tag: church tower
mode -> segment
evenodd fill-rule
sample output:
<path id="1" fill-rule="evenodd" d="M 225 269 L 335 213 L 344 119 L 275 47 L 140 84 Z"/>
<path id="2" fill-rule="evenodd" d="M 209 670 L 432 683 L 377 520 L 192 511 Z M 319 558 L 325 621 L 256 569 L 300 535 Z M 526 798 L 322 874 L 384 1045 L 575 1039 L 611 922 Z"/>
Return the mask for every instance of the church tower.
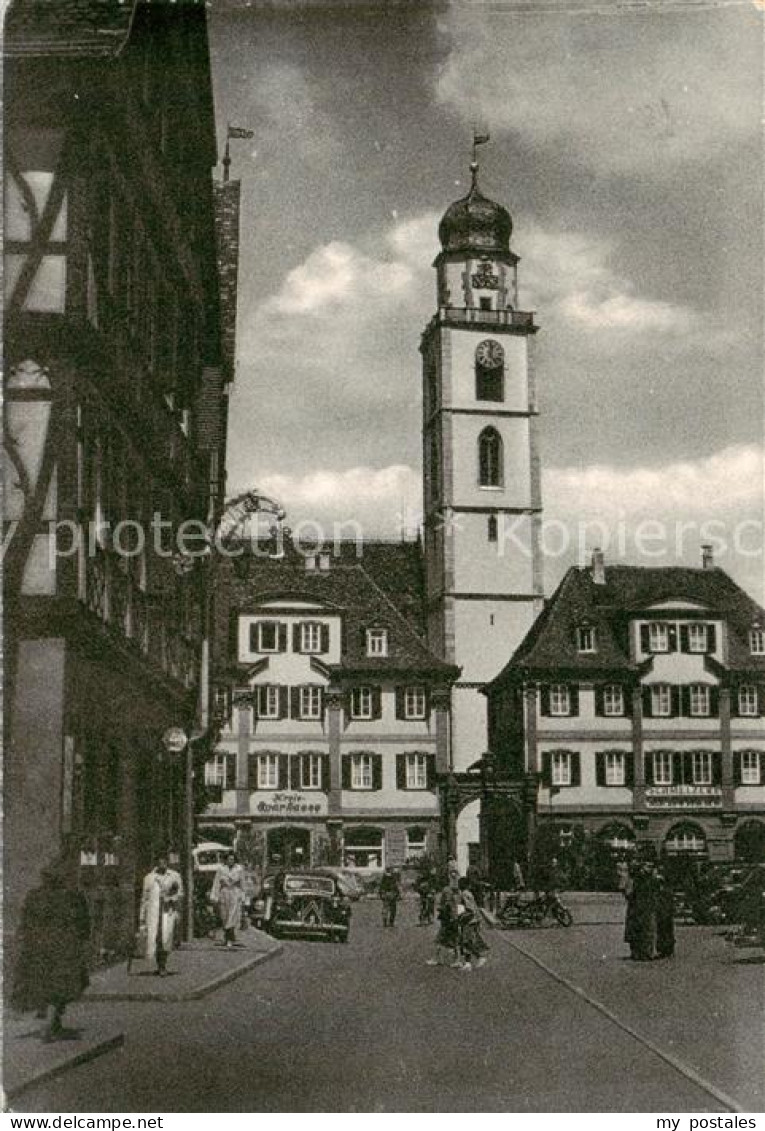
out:
<path id="1" fill-rule="evenodd" d="M 542 608 L 543 586 L 540 545 L 541 495 L 533 357 L 536 327 L 533 314 L 518 309 L 517 256 L 509 249 L 513 223 L 507 209 L 483 196 L 478 186 L 478 164 L 473 161 L 471 192 L 448 208 L 439 226 L 441 249 L 434 263 L 437 274 L 437 311 L 422 335 L 424 515 L 430 645 L 436 653 L 463 669 L 452 699 L 452 760 L 454 772 L 461 773 L 485 751 L 487 739 L 486 701 L 479 688 L 499 672 Z"/>

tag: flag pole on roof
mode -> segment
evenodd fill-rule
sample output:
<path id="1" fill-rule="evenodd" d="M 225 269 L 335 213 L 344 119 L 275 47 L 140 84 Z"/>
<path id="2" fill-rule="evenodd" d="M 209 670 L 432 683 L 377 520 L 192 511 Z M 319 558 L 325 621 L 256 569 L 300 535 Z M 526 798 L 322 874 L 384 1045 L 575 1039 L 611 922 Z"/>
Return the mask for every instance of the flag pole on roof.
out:
<path id="1" fill-rule="evenodd" d="M 231 157 L 230 154 L 230 139 L 252 139 L 254 136 L 254 131 L 241 127 L 227 124 L 225 151 L 222 163 L 223 165 L 223 181 L 228 183 L 230 176 Z"/>

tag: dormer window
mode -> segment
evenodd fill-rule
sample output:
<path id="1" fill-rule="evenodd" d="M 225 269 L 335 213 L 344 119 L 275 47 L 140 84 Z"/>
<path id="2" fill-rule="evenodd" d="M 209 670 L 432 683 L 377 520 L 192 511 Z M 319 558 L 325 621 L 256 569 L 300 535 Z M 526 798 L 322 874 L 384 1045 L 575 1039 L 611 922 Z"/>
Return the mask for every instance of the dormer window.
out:
<path id="1" fill-rule="evenodd" d="M 274 653 L 286 650 L 286 628 L 275 621 L 262 621 L 251 625 L 251 651 L 259 653 Z"/>
<path id="2" fill-rule="evenodd" d="M 649 650 L 653 653 L 664 653 L 669 651 L 669 626 L 663 622 L 651 622 L 648 626 L 648 632 Z"/>
<path id="3" fill-rule="evenodd" d="M 751 629 L 749 634 L 750 650 L 753 655 L 765 655 L 765 629 L 757 625 Z"/>
<path id="4" fill-rule="evenodd" d="M 388 634 L 387 629 L 381 628 L 374 628 L 366 630 L 366 652 L 368 657 L 384 657 L 388 655 Z"/>
<path id="5" fill-rule="evenodd" d="M 576 637 L 577 635 L 577 650 L 581 653 L 596 653 L 596 635 L 594 627 L 587 625 L 582 625 L 577 628 Z"/>
<path id="6" fill-rule="evenodd" d="M 692 623 L 687 626 L 688 640 L 688 651 L 692 653 L 706 653 L 708 649 L 708 634 L 707 625 L 703 623 Z"/>

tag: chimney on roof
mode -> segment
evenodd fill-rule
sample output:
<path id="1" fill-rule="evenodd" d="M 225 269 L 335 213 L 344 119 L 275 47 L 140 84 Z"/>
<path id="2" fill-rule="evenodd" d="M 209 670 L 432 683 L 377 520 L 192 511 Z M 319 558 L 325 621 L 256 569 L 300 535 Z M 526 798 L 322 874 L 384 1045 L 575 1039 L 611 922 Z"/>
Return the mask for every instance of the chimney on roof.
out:
<path id="1" fill-rule="evenodd" d="M 604 554 L 601 548 L 595 548 L 592 553 L 591 562 L 591 575 L 593 583 L 602 585 L 606 583 Z"/>
<path id="2" fill-rule="evenodd" d="M 714 556 L 712 544 L 702 544 L 701 548 L 702 556 L 702 568 L 705 570 L 710 570 L 714 568 Z"/>

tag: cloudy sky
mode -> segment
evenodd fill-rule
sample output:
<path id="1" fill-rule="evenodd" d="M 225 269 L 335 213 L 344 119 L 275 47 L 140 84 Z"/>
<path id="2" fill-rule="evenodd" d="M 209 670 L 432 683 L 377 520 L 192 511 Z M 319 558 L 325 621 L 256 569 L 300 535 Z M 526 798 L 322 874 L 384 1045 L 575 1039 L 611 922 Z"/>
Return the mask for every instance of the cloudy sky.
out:
<path id="1" fill-rule="evenodd" d="M 482 190 L 511 209 L 523 307 L 537 311 L 545 511 L 553 525 L 546 569 L 547 591 L 590 544 L 606 542 L 610 560 L 696 563 L 704 533 L 718 546 L 718 560 L 762 600 L 763 437 L 762 4 L 742 3 L 480 2 L 330 3 L 313 0 L 216 0 L 209 17 L 220 137 L 228 122 L 255 130 L 253 141 L 233 141 L 234 173 L 244 182 L 238 373 L 231 406 L 230 481 L 232 489 L 257 484 L 279 495 L 292 521 L 358 519 L 369 533 L 396 534 L 402 523 L 416 529 L 420 504 L 420 333 L 434 311 L 438 219 L 450 202 L 467 192 L 472 122 L 492 133 L 481 153 Z M 576 522 L 605 525 L 577 537 Z M 669 524 L 665 542 L 648 523 Z"/>

